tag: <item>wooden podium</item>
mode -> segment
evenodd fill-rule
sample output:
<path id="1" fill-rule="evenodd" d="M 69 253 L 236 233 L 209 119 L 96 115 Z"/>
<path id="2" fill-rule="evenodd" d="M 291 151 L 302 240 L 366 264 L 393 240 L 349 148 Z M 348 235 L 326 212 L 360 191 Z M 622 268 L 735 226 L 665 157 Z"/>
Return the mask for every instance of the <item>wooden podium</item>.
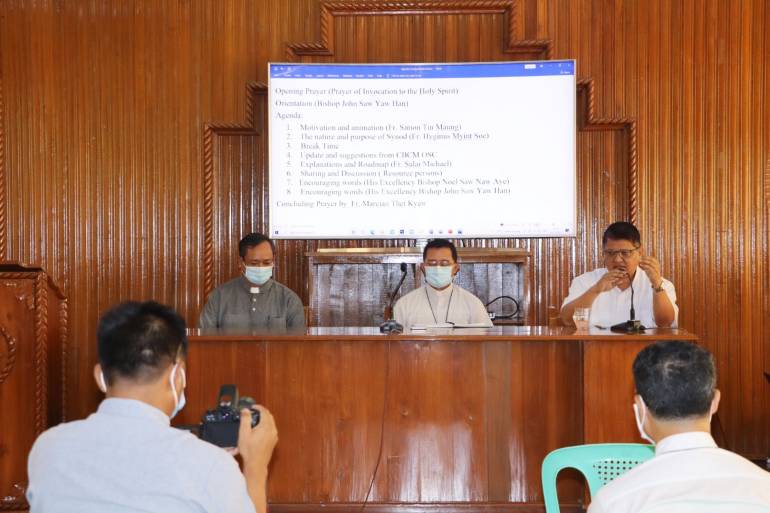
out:
<path id="1" fill-rule="evenodd" d="M 214 408 L 220 385 L 230 382 L 273 412 L 281 438 L 271 461 L 269 492 L 272 513 L 351 513 L 365 511 L 380 513 L 543 513 L 540 466 L 548 451 L 569 445 L 606 442 L 640 442 L 631 406 L 634 392 L 631 364 L 640 349 L 657 340 L 698 340 L 693 334 L 673 329 L 652 329 L 640 334 L 617 334 L 604 329 L 580 333 L 571 328 L 536 326 L 507 326 L 488 329 L 442 330 L 385 336 L 375 328 L 314 328 L 298 333 L 230 333 L 189 331 L 187 406 L 173 422 L 183 424 L 198 423 L 205 409 Z M 584 494 L 582 477 L 567 470 L 559 478 L 559 495 L 563 513 L 582 512 Z"/>
<path id="2" fill-rule="evenodd" d="M 383 322 L 390 295 L 397 285 L 402 275 L 400 264 L 407 264 L 407 275 L 397 298 L 422 285 L 423 277 L 418 265 L 423 261 L 420 248 L 363 248 L 325 249 L 305 254 L 308 270 L 309 325 L 323 327 L 376 326 Z M 514 248 L 487 249 L 471 248 L 458 248 L 458 260 L 461 268 L 455 280 L 457 284 L 476 295 L 484 304 L 502 295 L 512 296 L 519 304 L 518 314 L 511 320 L 516 324 L 529 324 L 531 319 L 530 286 L 530 254 L 525 250 Z M 495 304 L 492 308 L 497 312 L 513 310 L 512 303 L 507 301 L 503 304 Z"/>
<path id="3" fill-rule="evenodd" d="M 0 411 L 2 415 L 0 426 L 0 510 L 16 510 L 29 508 L 24 496 L 27 483 L 27 457 L 36 437 L 48 427 L 64 420 L 63 408 L 66 391 L 63 368 L 66 352 L 67 322 L 67 300 L 42 268 L 9 262 L 0 262 Z"/>

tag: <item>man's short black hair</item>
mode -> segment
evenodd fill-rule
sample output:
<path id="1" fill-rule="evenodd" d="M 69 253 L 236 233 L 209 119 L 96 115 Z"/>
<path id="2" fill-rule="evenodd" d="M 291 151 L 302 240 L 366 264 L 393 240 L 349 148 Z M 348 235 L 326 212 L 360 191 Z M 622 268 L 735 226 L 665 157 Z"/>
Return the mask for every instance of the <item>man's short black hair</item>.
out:
<path id="1" fill-rule="evenodd" d="M 248 249 L 256 246 L 265 242 L 269 243 L 274 254 L 275 250 L 274 244 L 270 238 L 265 235 L 260 233 L 254 232 L 255 233 L 250 233 L 243 237 L 239 242 L 239 254 L 242 259 L 245 258 Z"/>
<path id="2" fill-rule="evenodd" d="M 645 347 L 636 357 L 633 364 L 633 373 L 637 392 L 642 398 L 652 414 L 657 418 L 663 420 L 671 420 L 702 417 L 708 414 L 714 397 L 716 384 L 716 370 L 713 355 L 707 350 L 692 343 L 680 341 L 663 341 Z"/>
<path id="3" fill-rule="evenodd" d="M 632 224 L 628 222 L 616 222 L 609 225 L 604 232 L 602 240 L 602 245 L 605 246 L 608 240 L 625 240 L 630 241 L 633 245 L 637 247 L 641 245 L 641 237 L 637 228 Z"/>
<path id="4" fill-rule="evenodd" d="M 186 357 L 188 345 L 184 320 L 171 308 L 153 301 L 141 302 L 128 301 L 118 304 L 102 315 L 97 328 L 98 358 L 107 383 L 111 383 L 112 377 L 119 376 L 141 382 L 155 380 L 162 371 L 179 357 Z"/>
<path id="5" fill-rule="evenodd" d="M 449 248 L 451 252 L 452 257 L 455 263 L 457 262 L 458 258 L 457 251 L 455 245 L 450 241 L 446 239 L 439 238 L 430 240 L 423 250 L 423 260 L 426 260 L 428 249 L 434 249 Z"/>

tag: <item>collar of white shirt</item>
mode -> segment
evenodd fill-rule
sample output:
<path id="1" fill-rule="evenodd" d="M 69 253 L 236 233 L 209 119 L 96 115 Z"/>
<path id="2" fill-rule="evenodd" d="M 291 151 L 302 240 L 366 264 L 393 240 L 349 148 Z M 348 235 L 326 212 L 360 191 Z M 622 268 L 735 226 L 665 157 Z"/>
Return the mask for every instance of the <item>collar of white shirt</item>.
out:
<path id="1" fill-rule="evenodd" d="M 431 294 L 433 296 L 440 298 L 444 298 L 448 296 L 452 292 L 453 288 L 453 284 L 451 282 L 448 287 L 442 290 L 435 289 L 435 288 L 428 284 L 425 285 L 427 289 Z"/>
<path id="2" fill-rule="evenodd" d="M 98 408 L 98 413 L 113 416 L 127 417 L 151 420 L 166 426 L 170 426 L 170 418 L 161 410 L 142 401 L 132 399 L 118 398 L 109 398 L 102 401 Z"/>
<path id="3" fill-rule="evenodd" d="M 668 453 L 695 449 L 710 448 L 718 448 L 713 438 L 708 432 L 696 431 L 694 432 L 688 432 L 671 435 L 661 440 L 655 447 L 656 457 Z"/>

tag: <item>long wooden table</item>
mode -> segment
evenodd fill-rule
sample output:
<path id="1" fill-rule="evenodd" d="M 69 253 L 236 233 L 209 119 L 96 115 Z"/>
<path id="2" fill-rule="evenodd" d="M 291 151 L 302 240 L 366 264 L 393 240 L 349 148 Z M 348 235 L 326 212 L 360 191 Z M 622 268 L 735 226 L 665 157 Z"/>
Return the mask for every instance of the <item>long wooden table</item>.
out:
<path id="1" fill-rule="evenodd" d="M 554 448 L 584 443 L 613 442 L 640 442 L 633 417 L 631 362 L 640 348 L 659 339 L 697 340 L 695 336 L 681 330 L 651 330 L 641 335 L 620 335 L 601 330 L 578 334 L 572 328 L 510 327 L 481 330 L 447 330 L 386 336 L 374 328 L 314 328 L 302 333 L 203 333 L 191 329 L 188 368 L 187 406 L 176 422 L 186 424 L 198 422 L 203 411 L 214 406 L 220 384 L 236 383 L 242 395 L 250 395 L 274 413 L 281 437 L 270 468 L 269 491 L 272 511 L 359 511 L 366 500 L 366 511 L 543 511 L 539 469 L 544 456 Z M 560 479 L 560 499 L 567 511 L 579 511 L 584 496 L 582 482 L 573 472 Z"/>

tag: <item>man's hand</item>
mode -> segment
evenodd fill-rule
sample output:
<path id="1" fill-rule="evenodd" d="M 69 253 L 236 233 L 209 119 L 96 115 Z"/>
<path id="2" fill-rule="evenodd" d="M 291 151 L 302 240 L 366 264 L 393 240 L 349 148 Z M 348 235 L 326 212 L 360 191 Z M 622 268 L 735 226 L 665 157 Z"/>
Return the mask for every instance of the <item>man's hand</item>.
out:
<path id="1" fill-rule="evenodd" d="M 642 256 L 639 266 L 647 275 L 653 287 L 656 288 L 660 286 L 662 282 L 662 278 L 660 270 L 660 264 L 653 256 Z"/>
<path id="2" fill-rule="evenodd" d="M 278 434 L 272 414 L 265 407 L 257 405 L 257 409 L 260 413 L 260 422 L 255 428 L 251 427 L 252 414 L 250 410 L 246 409 L 241 410 L 241 419 L 238 440 L 238 450 L 243 459 L 244 465 L 243 471 L 249 495 L 257 513 L 267 513 L 266 483 L 267 479 L 267 469 L 274 448 L 278 440 Z"/>
<path id="3" fill-rule="evenodd" d="M 238 440 L 238 451 L 241 455 L 246 465 L 254 465 L 258 468 L 266 468 L 270 461 L 273 450 L 278 440 L 277 430 L 273 416 L 265 407 L 259 405 L 255 407 L 260 411 L 260 422 L 252 429 L 251 424 L 252 416 L 250 410 L 246 409 L 241 410 L 241 417 Z"/>
<path id="4" fill-rule="evenodd" d="M 596 293 L 600 293 L 608 291 L 624 282 L 629 280 L 628 274 L 624 271 L 618 270 L 610 270 L 604 275 L 594 284 L 593 288 Z"/>

